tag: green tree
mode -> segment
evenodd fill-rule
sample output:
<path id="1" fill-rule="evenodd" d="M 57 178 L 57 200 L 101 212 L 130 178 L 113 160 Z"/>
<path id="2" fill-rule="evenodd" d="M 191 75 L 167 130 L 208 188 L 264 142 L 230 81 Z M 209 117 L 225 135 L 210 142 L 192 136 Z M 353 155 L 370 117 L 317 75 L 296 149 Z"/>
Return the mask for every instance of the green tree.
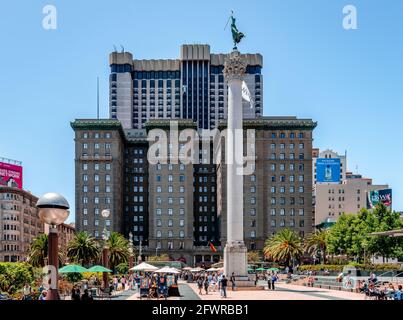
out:
<path id="1" fill-rule="evenodd" d="M 263 252 L 266 258 L 269 258 L 275 261 L 284 261 L 287 266 L 290 265 L 291 260 L 299 258 L 303 254 L 303 249 L 301 240 L 295 232 L 289 229 L 282 229 L 270 238 L 266 240 L 264 247 Z"/>
<path id="2" fill-rule="evenodd" d="M 34 280 L 34 271 L 32 265 L 25 262 L 21 263 L 15 263 L 5 262 L 0 264 L 0 291 L 7 292 L 10 294 L 12 294 L 21 289 L 24 285 L 26 283 L 32 284 Z"/>
<path id="3" fill-rule="evenodd" d="M 247 256 L 248 254 L 248 263 L 256 263 L 260 261 L 261 260 L 260 256 L 260 252 L 258 251 L 248 251 Z"/>
<path id="4" fill-rule="evenodd" d="M 335 254 L 346 254 L 350 257 L 355 257 L 357 261 L 362 261 L 364 256 L 369 254 L 382 256 L 387 258 L 392 257 L 398 257 L 403 243 L 403 239 L 384 236 L 370 236 L 370 233 L 393 230 L 402 228 L 402 223 L 398 213 L 392 211 L 382 204 L 371 210 L 363 209 L 359 214 L 343 214 L 331 228 L 327 238 L 329 252 Z"/>
<path id="5" fill-rule="evenodd" d="M 365 222 L 367 226 L 367 233 L 388 231 L 403 228 L 403 224 L 399 213 L 392 211 L 384 205 L 380 204 L 368 214 L 365 215 Z M 386 258 L 398 258 L 401 253 L 400 253 L 403 246 L 403 237 L 376 236 L 372 236 L 366 238 L 368 245 L 368 251 L 372 254 Z"/>
<path id="6" fill-rule="evenodd" d="M 118 264 L 116 267 L 116 272 L 120 274 L 125 274 L 127 273 L 129 268 L 128 267 L 128 263 L 126 262 L 125 262 Z"/>
<path id="7" fill-rule="evenodd" d="M 94 238 L 87 233 L 82 231 L 75 234 L 74 238 L 69 243 L 67 247 L 67 255 L 69 260 L 84 265 L 88 265 L 90 262 L 95 261 L 99 258 L 100 252 L 99 245 Z"/>
<path id="8" fill-rule="evenodd" d="M 329 234 L 328 230 L 318 230 L 313 233 L 307 236 L 304 242 L 304 246 L 308 253 L 312 254 L 321 251 L 321 252 L 323 259 L 323 263 L 326 264 L 327 242 L 328 232 Z"/>
<path id="9" fill-rule="evenodd" d="M 129 253 L 129 242 L 120 234 L 116 232 L 112 232 L 110 235 L 109 240 L 108 238 L 107 243 L 109 250 L 109 265 L 112 270 L 115 270 L 115 267 L 121 263 L 127 262 L 128 261 Z"/>
<path id="10" fill-rule="evenodd" d="M 29 250 L 27 260 L 32 266 L 37 267 L 44 267 L 48 254 L 48 235 L 46 234 L 41 234 L 35 238 L 34 239 L 31 244 Z"/>

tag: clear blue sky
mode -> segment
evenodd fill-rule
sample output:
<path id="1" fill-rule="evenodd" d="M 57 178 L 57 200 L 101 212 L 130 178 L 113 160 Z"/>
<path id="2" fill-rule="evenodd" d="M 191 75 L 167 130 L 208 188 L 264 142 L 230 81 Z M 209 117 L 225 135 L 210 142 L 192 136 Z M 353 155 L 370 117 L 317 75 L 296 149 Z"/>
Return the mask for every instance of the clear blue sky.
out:
<path id="1" fill-rule="evenodd" d="M 322 149 L 331 148 L 342 153 L 348 150 L 348 168 L 373 178 L 375 183 L 388 183 L 393 187 L 394 209 L 403 211 L 403 1 L 397 0 L 336 0 L 206 1 L 122 1 L 89 1 L 67 0 L 28 1 L 16 0 L 0 2 L 0 91 L 1 101 L 0 156 L 21 160 L 24 166 L 24 186 L 38 196 L 51 190 L 65 195 L 73 209 L 70 221 L 74 220 L 74 149 L 73 132 L 68 122 L 76 118 L 96 117 L 96 77 L 100 76 L 101 102 L 101 117 L 108 117 L 108 53 L 121 44 L 137 58 L 178 58 L 180 43 L 209 43 L 213 52 L 228 52 L 232 48 L 230 30 L 223 30 L 231 8 L 235 10 L 239 29 L 247 35 L 239 47 L 242 52 L 260 52 L 264 57 L 264 115 L 294 115 L 319 121 L 314 136 L 314 145 Z M 356 5 L 358 12 L 358 30 L 345 31 L 342 27 L 342 7 L 347 4 Z M 42 8 L 47 4 L 55 5 L 58 11 L 58 30 L 43 30 L 42 25 Z"/>

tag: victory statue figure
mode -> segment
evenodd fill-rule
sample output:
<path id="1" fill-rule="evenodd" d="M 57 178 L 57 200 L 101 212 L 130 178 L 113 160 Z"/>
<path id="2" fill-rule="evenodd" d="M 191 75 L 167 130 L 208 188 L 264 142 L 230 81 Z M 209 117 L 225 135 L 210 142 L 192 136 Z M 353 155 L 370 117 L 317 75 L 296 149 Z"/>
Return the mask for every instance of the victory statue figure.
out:
<path id="1" fill-rule="evenodd" d="M 230 20 L 231 18 L 231 30 L 234 43 L 234 48 L 232 49 L 236 50 L 237 49 L 237 45 L 245 35 L 241 32 L 239 32 L 236 26 L 235 20 L 236 22 L 236 20 L 233 14 L 233 10 L 231 13 Z"/>

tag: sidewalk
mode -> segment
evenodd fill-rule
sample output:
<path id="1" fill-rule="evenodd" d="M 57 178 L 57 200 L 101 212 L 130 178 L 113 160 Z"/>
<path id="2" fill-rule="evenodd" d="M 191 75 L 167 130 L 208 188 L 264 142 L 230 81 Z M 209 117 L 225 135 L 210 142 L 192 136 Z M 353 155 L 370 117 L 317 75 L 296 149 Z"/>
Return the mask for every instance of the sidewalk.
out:
<path id="1" fill-rule="evenodd" d="M 199 297 L 203 300 L 364 300 L 365 296 L 361 294 L 342 291 L 338 291 L 325 289 L 311 288 L 303 286 L 280 283 L 276 285 L 276 290 L 272 291 L 266 290 L 244 291 L 234 291 L 227 290 L 227 298 L 222 298 L 219 292 L 211 292 L 207 295 L 198 295 L 198 291 L 196 283 L 188 284 Z"/>

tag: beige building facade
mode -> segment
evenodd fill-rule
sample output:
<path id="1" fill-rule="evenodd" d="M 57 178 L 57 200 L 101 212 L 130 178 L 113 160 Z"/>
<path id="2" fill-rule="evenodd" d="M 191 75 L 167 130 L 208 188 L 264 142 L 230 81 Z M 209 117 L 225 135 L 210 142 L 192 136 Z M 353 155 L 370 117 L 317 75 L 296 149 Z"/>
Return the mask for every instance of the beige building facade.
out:
<path id="1" fill-rule="evenodd" d="M 367 203 L 368 193 L 373 190 L 389 189 L 389 185 L 376 185 L 372 184 L 372 179 L 368 178 L 363 178 L 361 175 L 348 172 L 346 174 L 346 179 L 339 184 L 316 184 L 314 188 L 315 198 L 315 225 L 318 225 L 324 222 L 334 222 L 344 213 L 357 213 L 362 209 L 367 207 Z"/>
<path id="2" fill-rule="evenodd" d="M 0 262 L 16 262 L 25 260 L 32 240 L 44 231 L 43 223 L 39 219 L 36 205 L 38 198 L 27 191 L 16 188 L 6 187 L 0 187 Z"/>

